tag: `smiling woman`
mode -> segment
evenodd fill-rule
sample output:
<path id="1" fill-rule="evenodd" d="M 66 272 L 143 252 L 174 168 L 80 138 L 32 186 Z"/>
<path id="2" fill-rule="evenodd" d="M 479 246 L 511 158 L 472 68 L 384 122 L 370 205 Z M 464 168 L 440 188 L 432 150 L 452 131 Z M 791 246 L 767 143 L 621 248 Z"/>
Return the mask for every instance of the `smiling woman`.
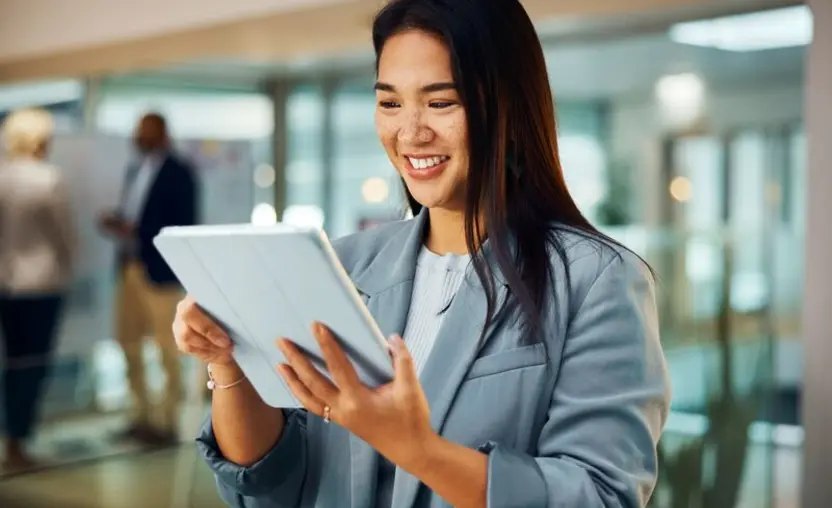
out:
<path id="1" fill-rule="evenodd" d="M 222 497 L 234 506 L 470 507 L 630 507 L 647 505 L 657 478 L 656 446 L 667 415 L 669 395 L 666 367 L 659 340 L 652 271 L 635 255 L 598 232 L 580 213 L 566 188 L 558 154 L 554 106 L 542 50 L 531 20 L 517 0 L 393 0 L 377 15 L 372 32 L 377 59 L 375 128 L 389 158 L 404 183 L 414 217 L 337 240 L 335 250 L 383 333 L 388 334 L 396 373 L 392 382 L 375 390 L 363 385 L 325 323 L 313 325 L 332 379 L 323 376 L 288 337 L 275 342 L 286 361 L 276 367 L 305 409 L 277 410 L 264 404 L 233 360 L 231 340 L 188 298 L 181 303 L 175 325 L 178 347 L 209 364 L 215 384 L 211 415 L 197 441 L 216 476 Z"/>

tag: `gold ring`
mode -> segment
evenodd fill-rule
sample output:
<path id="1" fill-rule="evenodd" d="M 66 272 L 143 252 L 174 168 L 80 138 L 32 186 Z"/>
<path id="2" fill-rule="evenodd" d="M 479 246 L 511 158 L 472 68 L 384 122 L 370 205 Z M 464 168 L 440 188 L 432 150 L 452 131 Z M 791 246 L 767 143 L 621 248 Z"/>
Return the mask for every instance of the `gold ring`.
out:
<path id="1" fill-rule="evenodd" d="M 325 423 L 329 423 L 331 420 L 330 421 L 331 410 L 330 406 L 326 405 L 325 404 L 323 411 L 323 419 Z"/>

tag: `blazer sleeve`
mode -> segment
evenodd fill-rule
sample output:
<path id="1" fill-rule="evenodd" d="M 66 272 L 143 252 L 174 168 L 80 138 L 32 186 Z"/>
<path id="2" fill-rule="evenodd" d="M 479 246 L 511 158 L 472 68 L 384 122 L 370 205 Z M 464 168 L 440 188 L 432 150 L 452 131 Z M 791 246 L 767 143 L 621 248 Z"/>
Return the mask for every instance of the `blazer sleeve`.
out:
<path id="1" fill-rule="evenodd" d="M 198 223 L 199 192 L 200 191 L 195 169 L 187 163 L 179 163 L 181 164 L 177 188 L 177 194 L 172 211 L 173 215 L 170 219 L 170 225 L 185 226 L 190 226 Z"/>
<path id="2" fill-rule="evenodd" d="M 56 177 L 49 207 L 52 222 L 55 230 L 52 236 L 61 262 L 67 273 L 71 273 L 78 256 L 78 239 L 72 209 L 70 194 L 66 180 L 59 172 Z"/>
<path id="3" fill-rule="evenodd" d="M 286 422 L 283 434 L 277 444 L 261 460 L 249 467 L 243 467 L 226 459 L 219 449 L 213 432 L 210 413 L 204 422 L 196 441 L 200 455 L 215 475 L 220 495 L 229 506 L 248 508 L 258 506 L 257 498 L 268 498 L 271 507 L 291 508 L 299 506 L 307 468 L 306 414 L 303 410 L 284 410 Z"/>
<path id="4" fill-rule="evenodd" d="M 605 267 L 590 288 L 568 327 L 560 369 L 546 420 L 537 444 L 536 457 L 491 442 L 479 448 L 488 455 L 488 507 L 539 507 L 645 507 L 657 480 L 657 444 L 668 413 L 670 391 L 666 365 L 660 343 L 653 284 L 640 261 L 623 255 Z"/>

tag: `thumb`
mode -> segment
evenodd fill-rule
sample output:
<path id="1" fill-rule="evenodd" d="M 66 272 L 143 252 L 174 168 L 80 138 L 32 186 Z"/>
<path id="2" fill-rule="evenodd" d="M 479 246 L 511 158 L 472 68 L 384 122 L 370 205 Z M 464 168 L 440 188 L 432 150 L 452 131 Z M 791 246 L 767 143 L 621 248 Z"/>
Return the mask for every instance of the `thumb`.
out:
<path id="1" fill-rule="evenodd" d="M 394 364 L 395 380 L 400 380 L 408 384 L 413 384 L 418 383 L 418 379 L 414 362 L 410 354 L 407 349 L 403 339 L 399 335 L 395 335 L 390 339 L 390 343 Z"/>

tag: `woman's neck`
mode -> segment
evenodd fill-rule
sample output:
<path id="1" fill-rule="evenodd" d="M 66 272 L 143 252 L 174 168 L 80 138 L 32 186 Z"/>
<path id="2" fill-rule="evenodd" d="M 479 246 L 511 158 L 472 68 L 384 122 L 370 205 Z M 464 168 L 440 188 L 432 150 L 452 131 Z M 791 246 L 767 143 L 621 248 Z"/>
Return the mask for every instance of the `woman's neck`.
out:
<path id="1" fill-rule="evenodd" d="M 436 208 L 428 209 L 429 217 L 429 221 L 427 235 L 425 241 L 426 247 L 431 251 L 437 254 L 442 255 L 450 253 L 460 255 L 469 254 L 465 236 L 465 220 L 464 213 L 458 211 L 454 211 Z"/>

